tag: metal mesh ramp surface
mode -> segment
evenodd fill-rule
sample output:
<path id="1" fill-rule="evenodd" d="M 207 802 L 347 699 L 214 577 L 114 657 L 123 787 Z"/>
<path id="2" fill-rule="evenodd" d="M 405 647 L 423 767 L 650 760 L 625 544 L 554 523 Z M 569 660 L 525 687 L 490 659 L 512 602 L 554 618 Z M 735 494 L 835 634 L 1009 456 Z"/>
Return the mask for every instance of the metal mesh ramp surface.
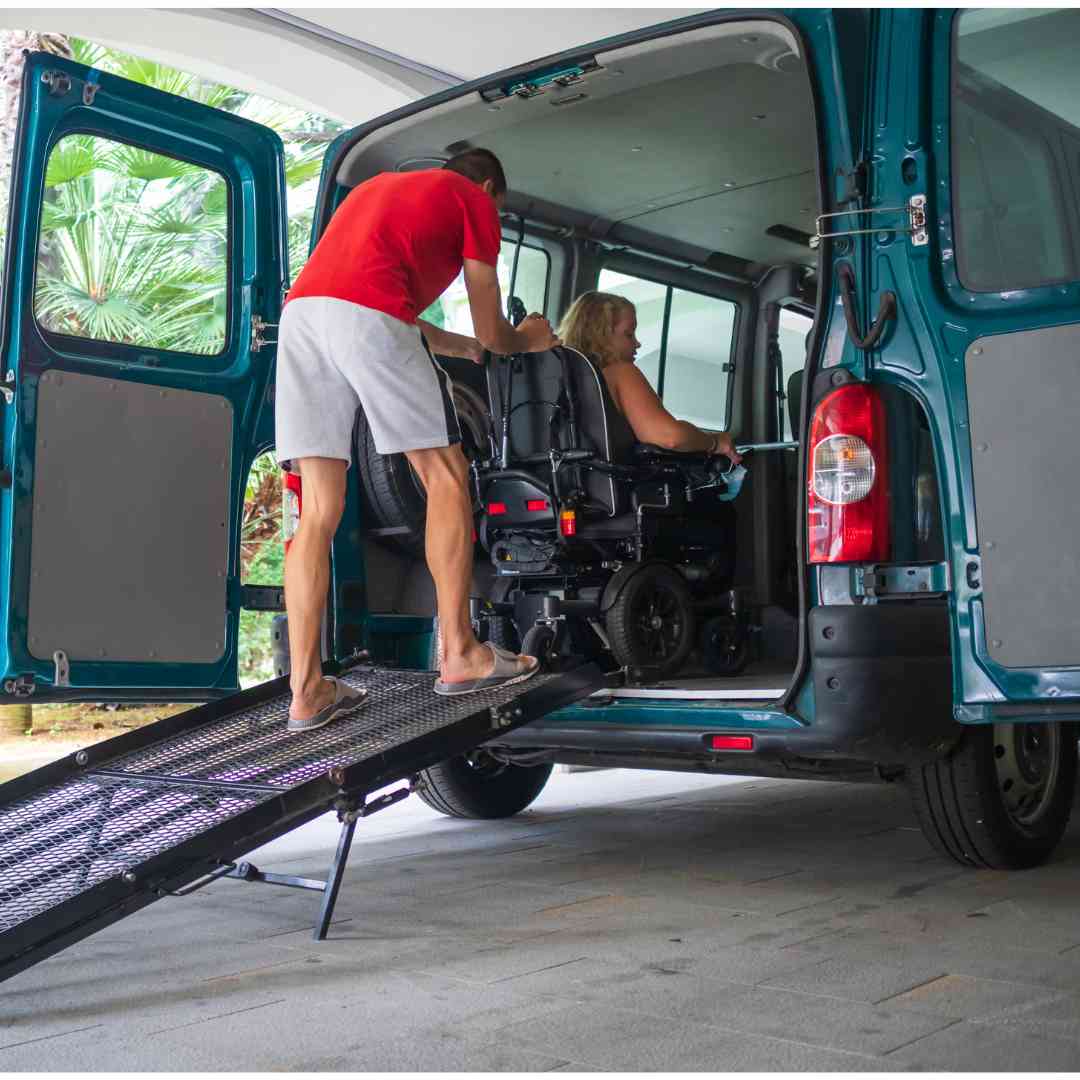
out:
<path id="1" fill-rule="evenodd" d="M 592 692 L 604 677 L 592 667 L 565 674 L 541 674 L 522 684 L 455 698 L 434 696 L 431 673 L 357 666 L 340 673 L 345 682 L 368 689 L 368 701 L 323 729 L 294 736 L 285 729 L 290 697 L 285 679 L 158 722 L 0 786 L 0 979 L 22 968 L 341 803 L 416 772 Z"/>

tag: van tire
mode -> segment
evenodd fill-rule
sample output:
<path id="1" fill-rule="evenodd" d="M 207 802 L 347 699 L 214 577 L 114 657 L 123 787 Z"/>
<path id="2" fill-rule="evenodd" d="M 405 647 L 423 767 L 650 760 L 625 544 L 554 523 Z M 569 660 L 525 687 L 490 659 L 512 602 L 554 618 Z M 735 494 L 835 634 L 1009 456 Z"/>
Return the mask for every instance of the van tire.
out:
<path id="1" fill-rule="evenodd" d="M 376 449 L 370 427 L 362 408 L 357 411 L 353 443 L 355 464 L 359 473 L 365 515 L 364 528 L 395 529 L 395 533 L 384 537 L 387 542 L 413 556 L 423 558 L 425 550 L 426 494 L 404 453 L 381 455 Z M 479 394 L 460 381 L 450 380 L 451 390 L 462 431 L 462 447 L 467 459 L 483 454 L 490 425 L 490 412 Z"/>
<path id="2" fill-rule="evenodd" d="M 497 819 L 515 815 L 530 805 L 542 791 L 552 773 L 553 765 L 521 766 L 501 763 L 483 751 L 452 758 L 421 773 L 416 791 L 423 802 L 440 813 L 453 817 L 478 820 Z"/>
<path id="3" fill-rule="evenodd" d="M 964 866 L 1005 870 L 1030 868 L 1045 862 L 1061 839 L 1070 818 L 1077 778 L 1077 725 L 1073 723 L 1001 724 L 967 728 L 956 750 L 946 759 L 910 770 L 908 784 L 919 823 L 927 839 L 938 851 Z"/>

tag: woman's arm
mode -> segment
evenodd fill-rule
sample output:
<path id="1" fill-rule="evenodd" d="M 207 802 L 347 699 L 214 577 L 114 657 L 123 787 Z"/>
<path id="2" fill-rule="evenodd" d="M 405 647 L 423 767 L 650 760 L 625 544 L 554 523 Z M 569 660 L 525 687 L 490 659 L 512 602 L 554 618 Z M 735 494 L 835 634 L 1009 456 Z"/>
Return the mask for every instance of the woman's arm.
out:
<path id="1" fill-rule="evenodd" d="M 418 318 L 417 323 L 432 352 L 444 356 L 465 358 L 481 364 L 483 356 L 483 346 L 474 338 L 447 331 Z"/>
<path id="2" fill-rule="evenodd" d="M 735 451 L 729 434 L 725 432 L 706 432 L 687 421 L 677 419 L 668 412 L 642 372 L 633 364 L 620 364 L 609 370 L 607 381 L 616 403 L 626 418 L 639 442 L 652 444 L 666 449 L 683 452 L 702 452 L 725 455 L 737 464 L 742 458 Z"/>

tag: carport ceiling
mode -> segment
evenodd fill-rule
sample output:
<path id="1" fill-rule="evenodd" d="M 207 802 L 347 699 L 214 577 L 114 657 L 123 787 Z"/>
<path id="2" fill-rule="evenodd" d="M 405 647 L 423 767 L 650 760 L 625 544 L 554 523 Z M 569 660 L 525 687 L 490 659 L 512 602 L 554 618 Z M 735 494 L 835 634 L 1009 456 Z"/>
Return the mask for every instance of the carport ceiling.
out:
<path id="1" fill-rule="evenodd" d="M 58 32 L 83 37 L 352 123 L 362 122 L 449 85 L 578 45 L 707 9 L 642 8 L 564 9 L 267 9 L 11 8 L 0 12 L 2 28 Z"/>

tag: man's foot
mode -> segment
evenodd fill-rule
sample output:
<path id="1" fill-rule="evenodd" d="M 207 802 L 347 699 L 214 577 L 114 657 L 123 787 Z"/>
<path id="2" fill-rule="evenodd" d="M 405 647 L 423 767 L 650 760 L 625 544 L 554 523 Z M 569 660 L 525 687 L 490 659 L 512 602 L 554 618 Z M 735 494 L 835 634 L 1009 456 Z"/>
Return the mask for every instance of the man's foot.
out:
<path id="1" fill-rule="evenodd" d="M 491 643 L 486 643 L 478 647 L 477 654 L 469 657 L 467 662 L 444 671 L 434 687 L 435 693 L 444 696 L 453 696 L 491 689 L 524 681 L 537 673 L 540 667 L 540 661 L 533 657 L 515 654 Z M 483 659 L 483 653 L 487 653 L 487 663 Z"/>
<path id="2" fill-rule="evenodd" d="M 367 696 L 367 690 L 353 688 L 346 683 L 333 677 L 323 677 L 311 697 L 298 701 L 295 694 L 291 705 L 287 728 L 290 733 L 313 731 L 325 726 L 338 716 L 363 704 Z"/>

